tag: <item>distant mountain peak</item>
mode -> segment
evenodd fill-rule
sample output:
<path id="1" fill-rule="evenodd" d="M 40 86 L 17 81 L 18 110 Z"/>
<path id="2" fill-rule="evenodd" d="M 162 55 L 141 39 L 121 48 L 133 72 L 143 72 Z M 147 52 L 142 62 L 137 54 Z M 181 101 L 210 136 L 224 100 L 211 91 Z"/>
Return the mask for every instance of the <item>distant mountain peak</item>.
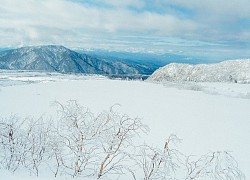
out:
<path id="1" fill-rule="evenodd" d="M 47 45 L 43 46 L 31 46 L 0 52 L 0 69 L 26 70 L 31 70 L 54 71 L 66 73 L 76 73 L 99 74 L 145 74 L 147 71 L 147 67 L 139 66 L 134 65 L 132 66 L 128 64 L 120 62 L 108 62 L 104 60 L 84 54 L 81 54 L 60 45 Z"/>

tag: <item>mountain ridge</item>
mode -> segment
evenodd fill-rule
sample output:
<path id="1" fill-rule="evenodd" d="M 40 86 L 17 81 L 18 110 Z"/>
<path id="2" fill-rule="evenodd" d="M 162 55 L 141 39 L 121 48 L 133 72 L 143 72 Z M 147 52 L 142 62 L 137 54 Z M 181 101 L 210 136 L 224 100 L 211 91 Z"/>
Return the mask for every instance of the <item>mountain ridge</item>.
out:
<path id="1" fill-rule="evenodd" d="M 104 60 L 85 54 L 78 53 L 63 46 L 59 45 L 48 45 L 44 46 L 34 46 L 18 48 L 19 49 L 8 50 L 0 52 L 0 69 L 21 70 L 37 70 L 52 71 L 64 73 L 75 73 L 98 74 L 148 74 L 152 73 L 149 67 L 140 65 L 132 64 L 127 64 L 123 62 L 108 62 Z"/>

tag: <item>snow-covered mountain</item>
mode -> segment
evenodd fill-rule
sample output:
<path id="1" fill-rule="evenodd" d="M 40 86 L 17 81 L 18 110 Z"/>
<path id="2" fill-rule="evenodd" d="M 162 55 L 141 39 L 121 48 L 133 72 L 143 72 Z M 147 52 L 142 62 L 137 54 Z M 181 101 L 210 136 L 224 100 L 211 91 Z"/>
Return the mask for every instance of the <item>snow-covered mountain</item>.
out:
<path id="1" fill-rule="evenodd" d="M 244 59 L 240 60 L 233 60 L 225 61 L 215 64 L 204 64 L 194 65 L 186 64 L 172 63 L 156 70 L 148 79 L 148 81 L 156 81 L 160 82 L 165 81 L 184 81 L 207 82 L 233 82 L 246 83 L 250 83 L 250 59 Z"/>
<path id="2" fill-rule="evenodd" d="M 76 73 L 99 74 L 147 74 L 149 69 L 147 66 L 127 64 L 122 62 L 110 62 L 90 56 L 85 54 L 81 54 L 66 48 L 62 46 L 49 45 L 47 46 L 41 46 L 25 47 L 17 49 L 12 50 L 8 50 L 0 53 L 0 69 L 23 70 L 32 70 L 53 71 L 67 73 Z"/>

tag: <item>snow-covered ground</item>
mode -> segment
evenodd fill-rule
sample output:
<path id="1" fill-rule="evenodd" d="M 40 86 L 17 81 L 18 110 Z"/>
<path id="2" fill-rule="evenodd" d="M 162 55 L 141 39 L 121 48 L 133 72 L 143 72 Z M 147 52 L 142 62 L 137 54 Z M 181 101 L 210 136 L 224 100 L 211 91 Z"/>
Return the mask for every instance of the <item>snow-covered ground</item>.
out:
<path id="1" fill-rule="evenodd" d="M 246 176 L 246 180 L 250 178 L 250 146 L 249 142 L 250 134 L 250 84 L 218 83 L 194 83 L 190 84 L 186 83 L 176 83 L 156 84 L 148 82 L 134 81 L 110 80 L 101 76 L 66 75 L 29 72 L 0 71 L 0 117 L 8 117 L 12 114 L 23 117 L 29 116 L 38 117 L 42 116 L 47 117 L 54 116 L 56 109 L 52 105 L 55 100 L 63 103 L 69 100 L 76 100 L 82 105 L 88 107 L 95 112 L 99 112 L 112 106 L 117 103 L 121 105 L 119 111 L 129 114 L 131 116 L 137 116 L 142 118 L 142 122 L 150 127 L 150 132 L 148 136 L 143 137 L 143 141 L 151 145 L 162 146 L 165 139 L 171 134 L 175 134 L 182 139 L 182 143 L 177 147 L 186 154 L 201 155 L 211 151 L 224 150 L 229 151 L 238 162 L 240 168 Z M 12 180 L 21 180 L 26 178 L 15 176 L 10 177 L 7 173 L 5 176 Z M 0 172 L 1 175 L 6 173 Z"/>

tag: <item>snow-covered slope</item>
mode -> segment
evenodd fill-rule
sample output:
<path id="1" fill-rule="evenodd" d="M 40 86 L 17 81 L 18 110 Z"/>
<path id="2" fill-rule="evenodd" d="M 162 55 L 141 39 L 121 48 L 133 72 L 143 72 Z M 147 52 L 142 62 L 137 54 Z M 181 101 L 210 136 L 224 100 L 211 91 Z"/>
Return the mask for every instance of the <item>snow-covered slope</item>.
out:
<path id="1" fill-rule="evenodd" d="M 250 83 L 250 59 L 244 59 L 242 60 L 235 60 L 225 61 L 220 63 L 214 64 L 202 64 L 196 65 L 184 64 L 172 63 L 156 70 L 148 79 L 150 81 L 156 81 L 160 82 L 165 81 L 184 81 L 207 82 L 227 82 Z"/>
<path id="2" fill-rule="evenodd" d="M 66 48 L 62 46 L 48 45 L 50 46 L 43 46 L 25 47 L 13 50 L 4 51 L 0 53 L 0 69 L 23 70 L 32 70 L 53 71 L 67 73 L 77 73 L 100 74 L 143 74 L 147 73 L 148 67 L 132 65 L 124 63 L 118 62 L 108 62 L 85 54 L 81 54 Z"/>

